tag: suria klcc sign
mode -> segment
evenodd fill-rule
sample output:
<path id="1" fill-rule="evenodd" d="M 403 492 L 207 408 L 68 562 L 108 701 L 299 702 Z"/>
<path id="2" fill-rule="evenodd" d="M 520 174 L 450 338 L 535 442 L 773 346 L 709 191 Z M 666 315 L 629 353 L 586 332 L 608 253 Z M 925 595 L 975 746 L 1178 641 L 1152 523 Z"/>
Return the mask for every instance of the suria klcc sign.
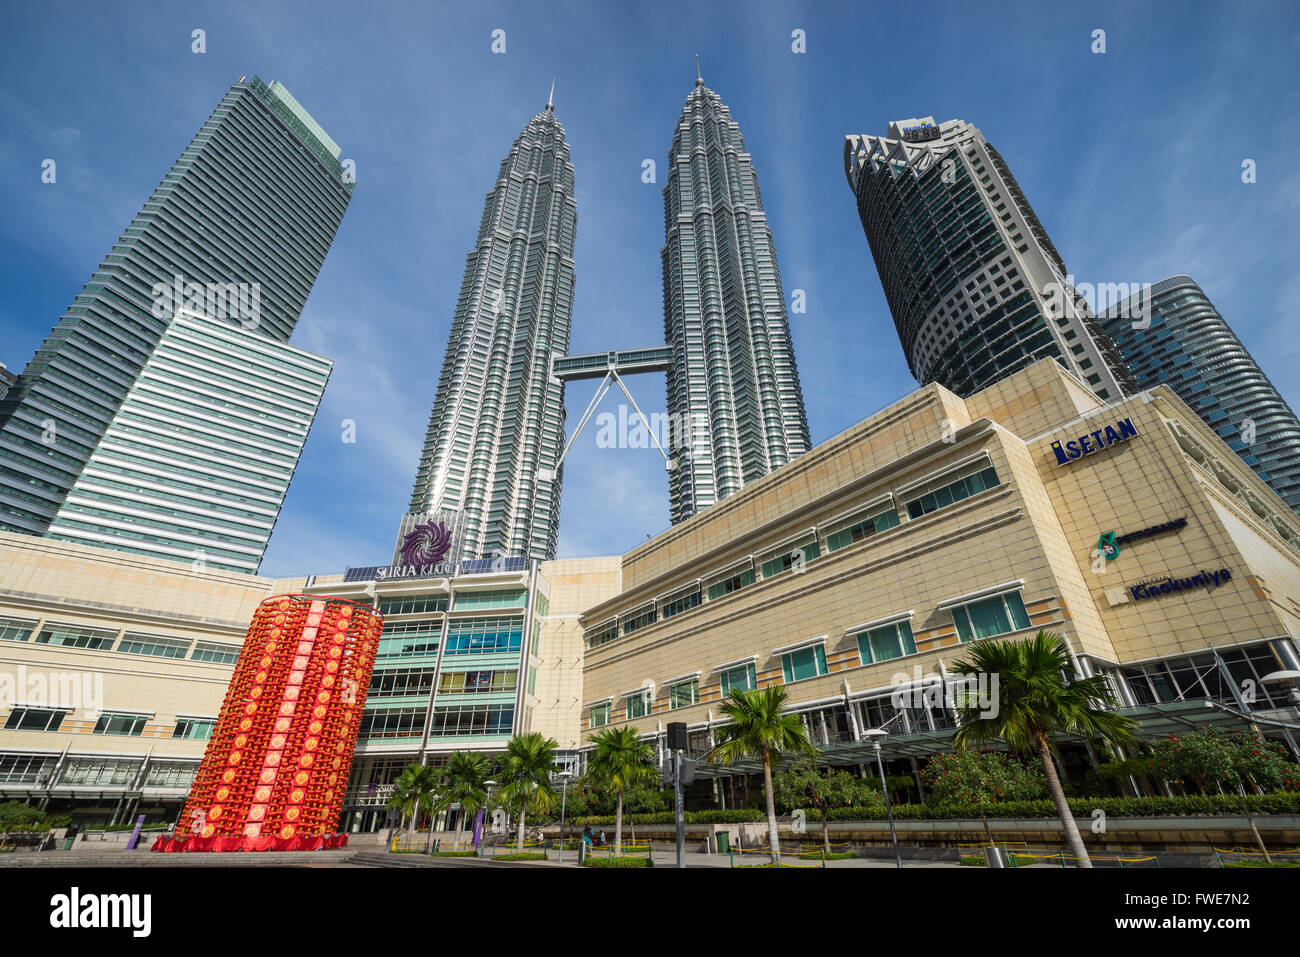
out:
<path id="1" fill-rule="evenodd" d="M 1071 440 L 1059 440 L 1052 443 L 1051 447 L 1059 465 L 1065 465 L 1089 455 L 1102 451 L 1138 435 L 1138 430 L 1129 417 L 1083 435 Z"/>
<path id="2" fill-rule="evenodd" d="M 406 565 L 422 566 L 435 564 L 444 560 L 450 548 L 453 535 L 444 522 L 427 521 L 417 526 L 405 535 L 401 547 L 402 563 Z"/>

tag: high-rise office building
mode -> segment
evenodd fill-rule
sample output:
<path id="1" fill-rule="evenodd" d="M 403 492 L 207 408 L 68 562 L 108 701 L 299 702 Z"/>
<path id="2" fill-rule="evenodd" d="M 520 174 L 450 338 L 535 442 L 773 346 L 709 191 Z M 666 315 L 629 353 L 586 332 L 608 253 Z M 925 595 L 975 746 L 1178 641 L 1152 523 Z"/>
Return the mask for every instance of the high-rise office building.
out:
<path id="1" fill-rule="evenodd" d="M 1292 509 L 1300 510 L 1300 421 L 1200 287 L 1186 275 L 1167 278 L 1104 311 L 1099 321 L 1131 370 L 1138 386 L 1143 389 L 1168 384 Z"/>
<path id="2" fill-rule="evenodd" d="M 101 499 L 97 505 L 67 503 L 70 489 L 90 490 L 86 467 L 95 455 L 97 493 L 110 458 L 120 484 L 152 489 L 165 471 L 166 496 L 176 496 L 173 536 L 151 521 L 149 554 L 166 554 L 175 545 L 189 558 L 199 538 L 213 545 L 208 554 L 227 548 L 232 536 L 211 527 L 229 503 L 221 502 L 231 471 L 199 453 L 179 458 L 179 450 L 207 444 L 213 405 L 229 409 L 231 417 L 266 415 L 284 396 L 257 391 L 268 385 L 258 364 L 289 339 L 352 195 L 352 177 L 339 159 L 342 151 L 281 84 L 242 78 L 230 89 L 103 261 L 0 405 L 0 529 L 42 535 L 58 513 L 65 534 L 88 513 L 109 522 L 137 525 L 135 506 Z M 302 395 L 295 395 L 294 425 L 265 463 L 245 463 L 243 480 L 258 488 L 247 500 L 275 514 L 283 496 L 283 455 L 296 462 L 305 434 Z M 175 318 L 181 312 L 205 316 L 236 331 L 223 338 L 193 327 L 172 337 L 167 356 L 156 356 L 154 384 L 133 394 Z M 247 377 L 219 368 L 209 353 L 225 345 L 252 357 Z M 259 559 L 271 527 L 261 523 L 249 539 L 239 530 L 240 567 L 248 545 Z M 111 450 L 100 447 L 111 422 L 117 435 Z M 117 534 L 96 541 L 97 545 L 124 547 Z M 303 359 L 318 378 L 322 364 Z M 190 520 L 195 507 L 206 516 L 196 524 Z M 247 437 L 268 423 L 251 423 Z"/>
<path id="3" fill-rule="evenodd" d="M 16 383 L 17 377 L 7 369 L 4 363 L 0 363 L 0 400 L 3 400 L 8 390 Z"/>
<path id="4" fill-rule="evenodd" d="M 965 398 L 1043 357 L 1053 357 L 1103 399 L 1116 400 L 1132 388 L 1131 377 L 1098 327 L 1090 306 L 1075 294 L 1060 256 L 1001 156 L 977 128 L 959 119 L 938 123 L 929 117 L 892 122 L 886 135 L 851 135 L 845 138 L 844 166 L 910 369 L 920 384 L 937 382 Z"/>
<path id="5" fill-rule="evenodd" d="M 670 470 L 670 513 L 677 524 L 807 451 L 811 444 L 774 245 L 762 203 L 756 174 L 736 121 L 718 96 L 698 76 L 674 130 L 664 194 L 666 241 L 662 251 L 665 333 L 674 360 L 667 374 L 667 404 L 673 431 L 671 448 L 676 467 Z"/>
<path id="6" fill-rule="evenodd" d="M 563 385 L 550 377 L 551 357 L 567 353 L 575 279 L 573 255 L 577 221 L 573 170 L 563 129 L 549 99 L 546 108 L 527 123 L 501 164 L 494 187 L 487 195 L 476 244 L 469 253 L 410 503 L 411 513 L 459 512 L 463 518 L 462 556 L 470 559 L 502 556 L 551 559 L 556 550 L 562 473 L 556 468 L 564 443 Z"/>
<path id="7" fill-rule="evenodd" d="M 48 528 L 46 537 L 233 571 L 256 573 L 320 401 L 332 366 L 329 360 L 218 320 L 181 313 L 168 326 Z"/>

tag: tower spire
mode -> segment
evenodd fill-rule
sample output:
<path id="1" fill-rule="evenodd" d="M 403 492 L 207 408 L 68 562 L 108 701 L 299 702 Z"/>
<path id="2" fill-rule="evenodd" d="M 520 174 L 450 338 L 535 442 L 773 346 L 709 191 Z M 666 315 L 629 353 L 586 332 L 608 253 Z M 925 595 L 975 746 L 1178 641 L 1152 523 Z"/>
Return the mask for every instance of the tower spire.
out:
<path id="1" fill-rule="evenodd" d="M 553 77 L 550 92 L 546 106 L 547 111 L 553 111 L 553 100 L 556 78 Z"/>
<path id="2" fill-rule="evenodd" d="M 700 58 L 698 52 L 695 56 L 697 71 L 697 75 L 696 86 L 703 85 L 702 76 L 700 70 Z"/>

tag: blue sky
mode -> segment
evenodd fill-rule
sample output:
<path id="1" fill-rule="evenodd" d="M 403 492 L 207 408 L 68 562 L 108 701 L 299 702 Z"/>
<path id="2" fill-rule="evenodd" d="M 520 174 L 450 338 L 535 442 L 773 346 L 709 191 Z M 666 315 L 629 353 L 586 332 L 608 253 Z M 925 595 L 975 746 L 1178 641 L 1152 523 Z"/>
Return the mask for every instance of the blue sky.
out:
<path id="1" fill-rule="evenodd" d="M 663 337 L 659 252 L 664 236 L 661 192 L 667 150 L 700 53 L 705 81 L 730 106 L 753 155 L 787 293 L 805 289 L 808 312 L 790 317 L 813 440 L 822 441 L 914 389 L 841 166 L 845 133 L 881 133 L 892 120 L 926 115 L 975 123 L 1006 159 L 1075 277 L 1089 282 L 1151 282 L 1183 272 L 1199 282 L 1293 406 L 1300 400 L 1296 304 L 1300 301 L 1300 7 L 1290 3 L 907 3 L 339 3 L 56 3 L 9 7 L 0 55 L 0 361 L 20 370 L 231 83 L 244 73 L 284 83 L 357 164 L 357 190 L 292 341 L 335 360 L 335 371 L 263 564 L 263 574 L 294 575 L 386 561 L 409 495 L 464 264 L 501 158 L 558 77 L 555 111 L 569 134 L 578 200 L 573 352 L 659 343 Z M 567 459 L 559 556 L 622 553 L 669 525 L 663 462 L 653 449 L 600 449 L 590 428 Z M 662 377 L 630 380 L 643 409 L 664 409 Z M 594 382 L 569 386 L 566 402 L 572 427 L 596 388 Z M 41 161 L 58 161 L 58 183 L 41 184 Z M 646 157 L 659 165 L 659 184 L 640 181 Z M 356 445 L 340 441 L 343 419 L 357 421 Z M 206 30 L 206 54 L 191 53 L 193 29 Z M 1257 183 L 1241 183 L 1241 162 L 1256 162 Z M 490 52 L 494 29 L 506 30 L 506 53 Z M 1106 53 L 1090 52 L 1095 29 L 1106 30 Z M 791 52 L 794 29 L 805 30 L 807 53 Z"/>

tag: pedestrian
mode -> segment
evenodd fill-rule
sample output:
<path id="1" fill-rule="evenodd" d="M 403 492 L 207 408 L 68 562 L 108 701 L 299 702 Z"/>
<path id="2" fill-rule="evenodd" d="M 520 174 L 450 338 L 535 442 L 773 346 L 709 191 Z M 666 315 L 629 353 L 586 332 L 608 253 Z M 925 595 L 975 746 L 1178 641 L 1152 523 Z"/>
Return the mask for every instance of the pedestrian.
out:
<path id="1" fill-rule="evenodd" d="M 600 842 L 601 846 L 607 846 L 607 841 L 605 833 L 603 829 L 600 836 Z"/>

